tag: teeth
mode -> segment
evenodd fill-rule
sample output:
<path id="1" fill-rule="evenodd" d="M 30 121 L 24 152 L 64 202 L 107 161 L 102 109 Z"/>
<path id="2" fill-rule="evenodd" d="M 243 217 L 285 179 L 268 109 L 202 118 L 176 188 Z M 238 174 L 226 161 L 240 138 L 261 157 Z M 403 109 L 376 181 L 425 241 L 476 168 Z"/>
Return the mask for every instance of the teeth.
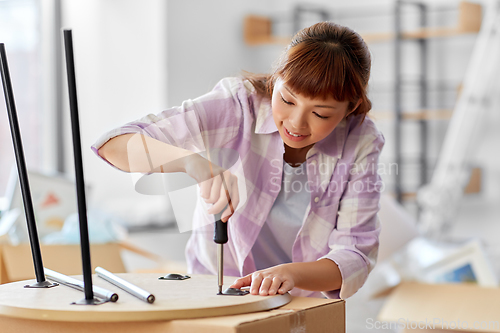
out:
<path id="1" fill-rule="evenodd" d="M 287 130 L 287 132 L 291 135 L 295 137 L 299 137 L 303 135 L 300 135 L 294 134 L 290 132 Z"/>

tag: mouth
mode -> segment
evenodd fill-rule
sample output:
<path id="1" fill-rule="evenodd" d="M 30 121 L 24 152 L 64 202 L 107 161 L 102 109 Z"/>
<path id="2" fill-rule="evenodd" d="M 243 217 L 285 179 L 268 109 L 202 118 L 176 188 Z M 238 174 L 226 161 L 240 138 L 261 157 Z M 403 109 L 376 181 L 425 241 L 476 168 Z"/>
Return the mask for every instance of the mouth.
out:
<path id="1" fill-rule="evenodd" d="M 285 135 L 290 139 L 294 141 L 300 141 L 306 138 L 309 135 L 304 135 L 296 133 L 290 132 L 287 128 L 283 126 Z"/>

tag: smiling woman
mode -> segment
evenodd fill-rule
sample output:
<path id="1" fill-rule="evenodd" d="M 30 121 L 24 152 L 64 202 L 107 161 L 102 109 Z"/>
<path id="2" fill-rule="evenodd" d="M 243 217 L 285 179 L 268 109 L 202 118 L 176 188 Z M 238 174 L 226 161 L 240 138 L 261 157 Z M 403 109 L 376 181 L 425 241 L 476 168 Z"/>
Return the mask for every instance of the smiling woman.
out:
<path id="1" fill-rule="evenodd" d="M 245 74 L 243 78 L 223 78 L 211 92 L 155 115 L 149 115 L 104 134 L 93 146 L 94 152 L 118 169 L 131 172 L 185 172 L 199 182 L 201 190 L 193 220 L 193 232 L 186 249 L 189 272 L 201 274 L 215 274 L 217 270 L 213 239 L 213 215 L 225 208 L 223 220 L 229 223 L 229 239 L 224 257 L 224 275 L 240 276 L 231 287 L 238 288 L 249 286 L 252 294 L 271 295 L 290 292 L 294 295 L 318 297 L 346 298 L 354 294 L 364 283 L 376 260 L 380 228 L 377 215 L 382 184 L 376 166 L 385 140 L 371 120 L 364 115 L 372 108 L 366 92 L 370 71 L 370 56 L 365 43 L 355 31 L 331 22 L 320 22 L 299 32 L 281 57 L 273 73 L 266 75 Z M 245 180 L 237 179 L 233 169 L 216 168 L 209 181 L 199 175 L 207 172 L 207 162 L 196 153 L 218 148 L 232 149 L 238 153 Z M 238 206 L 240 180 L 246 185 L 246 203 Z M 223 189 L 220 173 L 231 184 Z M 296 167 L 301 172 L 292 172 Z"/>

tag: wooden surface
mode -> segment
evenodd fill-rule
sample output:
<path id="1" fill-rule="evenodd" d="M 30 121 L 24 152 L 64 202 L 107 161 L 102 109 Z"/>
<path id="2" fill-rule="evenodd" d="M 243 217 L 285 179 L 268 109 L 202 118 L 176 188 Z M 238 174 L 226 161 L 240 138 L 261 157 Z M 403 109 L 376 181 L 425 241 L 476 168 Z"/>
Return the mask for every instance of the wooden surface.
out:
<path id="1" fill-rule="evenodd" d="M 68 287 L 62 286 L 46 289 L 39 289 L 23 288 L 24 285 L 33 283 L 33 280 L 23 281 L 0 285 L 0 315 L 19 318 L 54 321 L 89 322 L 111 322 L 165 320 L 210 317 L 254 312 L 267 310 L 279 307 L 288 303 L 292 299 L 289 294 L 273 296 L 258 296 L 254 295 L 236 296 L 225 296 L 217 295 L 217 277 L 206 275 L 194 275 L 189 279 L 180 281 L 158 280 L 159 274 L 116 274 L 124 279 L 154 294 L 156 298 L 155 303 L 149 304 L 136 298 L 93 274 L 93 284 L 118 293 L 120 299 L 115 303 L 110 302 L 100 305 L 71 305 L 70 303 L 84 299 L 84 293 Z M 234 281 L 235 277 L 225 277 L 225 289 Z"/>
<path id="2" fill-rule="evenodd" d="M 451 118 L 453 114 L 453 110 L 449 109 L 425 109 L 406 113 L 404 110 L 401 115 L 403 120 L 446 120 Z M 394 120 L 396 117 L 395 111 L 372 110 L 369 114 L 370 118 L 375 121 L 384 120 Z"/>

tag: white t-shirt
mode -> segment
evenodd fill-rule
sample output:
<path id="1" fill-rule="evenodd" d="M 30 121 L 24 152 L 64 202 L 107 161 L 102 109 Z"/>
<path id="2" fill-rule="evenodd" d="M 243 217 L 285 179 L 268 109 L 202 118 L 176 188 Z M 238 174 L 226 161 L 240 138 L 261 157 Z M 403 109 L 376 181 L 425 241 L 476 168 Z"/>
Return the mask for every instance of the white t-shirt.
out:
<path id="1" fill-rule="evenodd" d="M 292 262 L 292 248 L 297 235 L 302 225 L 306 209 L 310 199 L 310 194 L 306 189 L 307 177 L 306 162 L 297 167 L 293 167 L 284 161 L 281 189 L 263 226 L 255 243 L 252 248 L 252 252 L 257 270 L 263 269 L 280 264 Z"/>

